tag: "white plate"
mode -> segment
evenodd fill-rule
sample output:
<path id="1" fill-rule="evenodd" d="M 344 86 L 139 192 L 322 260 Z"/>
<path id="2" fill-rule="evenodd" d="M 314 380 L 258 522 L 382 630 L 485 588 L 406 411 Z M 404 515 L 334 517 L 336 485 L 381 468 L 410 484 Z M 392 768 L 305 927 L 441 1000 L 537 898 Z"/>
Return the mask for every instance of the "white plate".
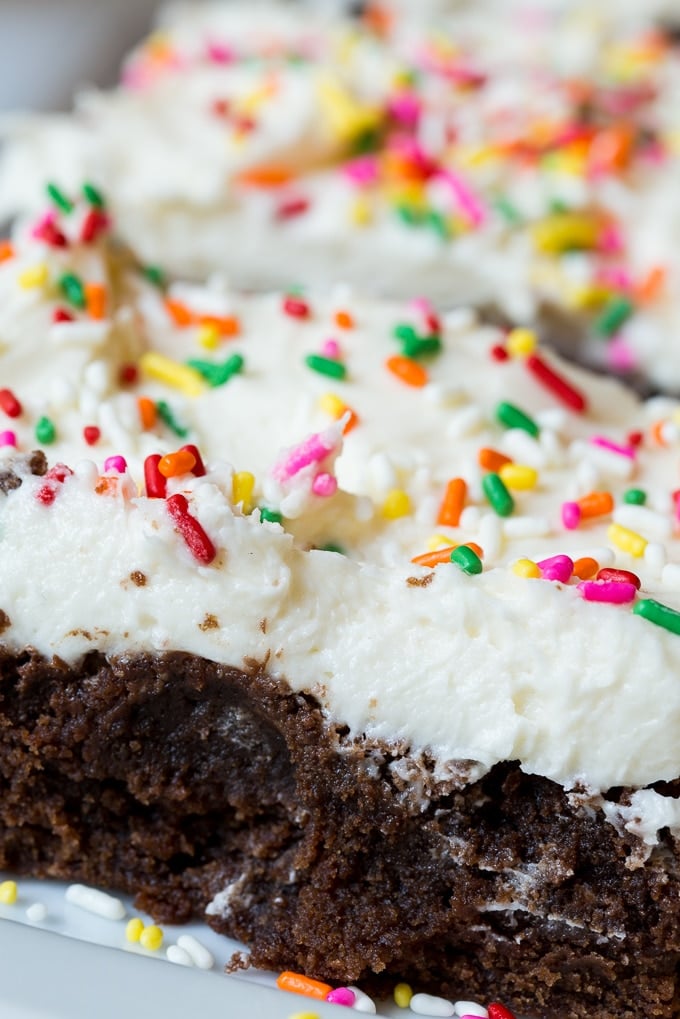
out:
<path id="1" fill-rule="evenodd" d="M 13 906 L 0 905 L 0 1018 L 10 1019 L 116 1019 L 143 1014 L 164 1019 L 186 1019 L 199 1014 L 204 1019 L 287 1019 L 296 1013 L 312 1012 L 324 1019 L 338 1019 L 359 1013 L 277 990 L 274 974 L 252 971 L 228 977 L 222 970 L 233 952 L 244 947 L 219 935 L 200 923 L 179 927 L 163 926 L 164 944 L 155 954 L 125 941 L 125 925 L 130 916 L 141 916 L 145 923 L 152 922 L 123 897 L 128 913 L 124 920 L 110 922 L 66 902 L 64 883 L 18 879 L 19 897 Z M 183 933 L 194 934 L 215 956 L 215 968 L 209 972 L 172 964 L 165 959 L 165 949 Z M 30 924 L 25 909 L 38 901 L 47 907 L 47 917 L 41 924 Z M 391 1003 L 379 1004 L 379 1016 L 409 1015 Z M 0 874 L 0 881 L 11 876 Z"/>

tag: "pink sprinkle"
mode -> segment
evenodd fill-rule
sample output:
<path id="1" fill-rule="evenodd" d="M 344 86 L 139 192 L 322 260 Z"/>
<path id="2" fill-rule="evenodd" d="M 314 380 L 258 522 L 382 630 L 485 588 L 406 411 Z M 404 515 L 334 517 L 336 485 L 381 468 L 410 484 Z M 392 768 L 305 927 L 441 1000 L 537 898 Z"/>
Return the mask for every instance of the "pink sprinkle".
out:
<path id="1" fill-rule="evenodd" d="M 7 430 L 0 432 L 0 446 L 10 446 L 17 447 L 17 437 L 15 431 Z"/>
<path id="2" fill-rule="evenodd" d="M 52 229 L 56 226 L 57 215 L 56 210 L 49 209 L 35 223 L 31 230 L 31 237 L 38 239 L 42 239 L 45 231 Z"/>
<path id="3" fill-rule="evenodd" d="M 607 223 L 602 226 L 597 244 L 598 250 L 607 254 L 617 254 L 622 252 L 624 248 L 623 238 L 619 227 L 613 223 Z"/>
<path id="4" fill-rule="evenodd" d="M 326 997 L 326 1001 L 339 1005 L 351 1007 L 354 1005 L 356 998 L 355 992 L 345 987 L 341 987 L 330 991 Z"/>
<path id="5" fill-rule="evenodd" d="M 611 339 L 607 345 L 605 351 L 606 359 L 609 367 L 618 372 L 624 373 L 634 370 L 637 366 L 637 359 L 635 353 L 628 343 L 621 337 L 616 336 Z"/>
<path id="6" fill-rule="evenodd" d="M 292 450 L 288 457 L 282 464 L 275 466 L 273 474 L 281 480 L 292 477 L 304 468 L 313 463 L 322 461 L 332 449 L 332 445 L 327 446 L 319 433 L 315 433 Z"/>
<path id="7" fill-rule="evenodd" d="M 323 497 L 331 497 L 337 490 L 337 481 L 334 476 L 326 472 L 320 472 L 315 477 L 312 484 L 312 491 L 317 495 Z"/>
<path id="8" fill-rule="evenodd" d="M 623 267 L 619 266 L 611 266 L 609 267 L 601 267 L 596 274 L 596 278 L 597 282 L 609 288 L 621 291 L 630 292 L 632 288 L 632 279 L 629 271 Z"/>
<path id="9" fill-rule="evenodd" d="M 577 528 L 581 519 L 581 509 L 577 502 L 567 501 L 562 504 L 561 516 L 564 527 L 571 530 Z"/>
<path id="10" fill-rule="evenodd" d="M 104 463 L 104 471 L 115 471 L 122 474 L 127 470 L 127 464 L 125 458 L 119 455 L 115 455 L 107 458 Z"/>
<path id="11" fill-rule="evenodd" d="M 343 172 L 353 184 L 360 187 L 364 187 L 372 185 L 376 183 L 379 177 L 378 162 L 374 156 L 367 155 L 351 160 L 344 164 L 343 168 Z"/>
<path id="12" fill-rule="evenodd" d="M 537 563 L 542 574 L 542 578 L 546 580 L 555 581 L 563 583 L 567 583 L 573 574 L 573 569 L 574 565 L 572 559 L 565 555 L 555 555 Z"/>
<path id="13" fill-rule="evenodd" d="M 584 598 L 589 601 L 617 604 L 629 603 L 635 599 L 637 591 L 636 586 L 632 583 L 616 581 L 585 581 L 578 584 L 578 589 Z"/>
<path id="14" fill-rule="evenodd" d="M 235 52 L 225 44 L 213 40 L 206 45 L 206 55 L 211 62 L 219 64 L 226 64 L 232 62 L 235 58 Z"/>
<path id="15" fill-rule="evenodd" d="M 341 360 L 341 349 L 337 340 L 330 338 L 322 344 L 321 352 L 324 357 L 334 360 Z"/>
<path id="16" fill-rule="evenodd" d="M 592 444 L 616 454 L 631 459 L 635 459 L 636 452 L 634 448 L 630 446 L 624 446 L 616 443 L 604 436 L 599 435 L 591 437 L 590 442 Z"/>
<path id="17" fill-rule="evenodd" d="M 476 227 L 480 226 L 485 220 L 485 214 L 482 204 L 464 180 L 457 174 L 450 170 L 442 170 L 439 174 L 450 186 L 460 211 L 471 224 Z"/>
<path id="18" fill-rule="evenodd" d="M 387 109 L 390 115 L 403 126 L 409 128 L 415 128 L 420 118 L 422 110 L 422 103 L 420 97 L 414 92 L 404 90 L 397 93 L 388 99 Z"/>

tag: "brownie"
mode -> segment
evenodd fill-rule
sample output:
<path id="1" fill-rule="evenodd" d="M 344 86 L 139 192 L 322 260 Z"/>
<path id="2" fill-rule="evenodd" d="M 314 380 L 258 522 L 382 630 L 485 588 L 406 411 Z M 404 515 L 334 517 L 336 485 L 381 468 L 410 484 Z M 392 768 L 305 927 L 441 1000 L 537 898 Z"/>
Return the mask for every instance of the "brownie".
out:
<path id="1" fill-rule="evenodd" d="M 437 994 L 501 1000 L 519 1013 L 543 1019 L 634 1019 L 675 1016 L 680 955 L 678 850 L 667 831 L 646 861 L 636 838 L 606 822 L 598 804 L 545 778 L 523 773 L 516 761 L 498 764 L 480 780 L 469 781 L 469 763 L 460 761 L 446 784 L 436 780 L 427 757 L 351 738 L 346 729 L 325 718 L 316 700 L 268 677 L 265 663 L 249 662 L 240 670 L 181 653 L 127 655 L 110 659 L 93 652 L 76 669 L 32 652 L 0 652 L 0 867 L 21 874 L 81 881 L 128 893 L 159 922 L 179 922 L 203 915 L 215 929 L 246 943 L 251 964 L 276 970 L 290 968 L 333 983 L 358 982 L 369 991 L 387 993 L 398 979 Z M 608 799 L 625 802 L 627 790 L 609 790 Z M 664 783 L 663 792 L 680 795 L 680 783 Z"/>

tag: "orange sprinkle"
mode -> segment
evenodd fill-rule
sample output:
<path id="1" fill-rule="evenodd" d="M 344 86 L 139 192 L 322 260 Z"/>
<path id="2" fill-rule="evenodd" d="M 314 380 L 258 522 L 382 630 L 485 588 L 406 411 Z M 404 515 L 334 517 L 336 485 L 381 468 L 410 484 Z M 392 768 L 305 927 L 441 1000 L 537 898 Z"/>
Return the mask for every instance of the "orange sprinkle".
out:
<path id="1" fill-rule="evenodd" d="M 177 326 L 182 327 L 186 327 L 196 322 L 196 315 L 186 305 L 181 302 L 171 298 L 166 298 L 165 303 L 166 310 Z"/>
<path id="2" fill-rule="evenodd" d="M 196 464 L 196 457 L 187 449 L 182 449 L 173 453 L 167 454 L 161 458 L 158 464 L 158 470 L 165 478 L 175 477 L 190 472 Z"/>
<path id="3" fill-rule="evenodd" d="M 95 487 L 96 494 L 108 496 L 117 496 L 119 477 L 100 476 Z"/>
<path id="4" fill-rule="evenodd" d="M 413 558 L 411 562 L 417 565 L 433 568 L 442 563 L 450 562 L 451 553 L 457 548 L 462 546 L 460 544 L 455 544 L 430 552 L 424 553 Z M 480 559 L 483 558 L 483 551 L 481 547 L 473 542 L 466 542 L 461 544 L 477 553 Z"/>
<path id="5" fill-rule="evenodd" d="M 448 482 L 443 500 L 440 506 L 436 524 L 444 526 L 457 527 L 459 524 L 462 511 L 467 493 L 467 483 L 461 478 L 454 478 Z"/>
<path id="6" fill-rule="evenodd" d="M 650 433 L 653 440 L 658 445 L 663 446 L 667 445 L 663 435 L 663 429 L 666 422 L 660 420 L 653 423 L 650 427 Z"/>
<path id="7" fill-rule="evenodd" d="M 387 359 L 386 366 L 390 372 L 406 384 L 410 386 L 420 388 L 426 385 L 429 380 L 426 370 L 419 364 L 415 361 L 402 355 L 394 355 Z"/>
<path id="8" fill-rule="evenodd" d="M 14 249 L 12 243 L 9 241 L 0 241 L 0 263 L 10 259 L 14 256 Z"/>
<path id="9" fill-rule="evenodd" d="M 484 447 L 479 449 L 478 456 L 479 465 L 484 469 L 496 473 L 506 464 L 512 463 L 512 459 L 493 449 Z"/>
<path id="10" fill-rule="evenodd" d="M 653 301 L 660 293 L 665 285 L 667 274 L 666 268 L 662 266 L 656 266 L 650 270 L 642 280 L 635 286 L 635 296 L 639 302 L 643 303 Z"/>
<path id="11" fill-rule="evenodd" d="M 587 580 L 596 576 L 599 571 L 599 563 L 594 559 L 590 557 L 583 557 L 576 560 L 574 564 L 573 572 L 576 577 L 581 580 Z"/>
<path id="12" fill-rule="evenodd" d="M 324 1001 L 332 989 L 330 985 L 314 980 L 303 975 L 284 970 L 278 977 L 276 982 L 278 987 L 283 990 L 313 998 L 317 1000 Z"/>
<path id="13" fill-rule="evenodd" d="M 240 320 L 235 316 L 209 316 L 200 316 L 199 321 L 201 325 L 214 327 L 222 337 L 234 337 L 239 335 L 240 331 Z"/>
<path id="14" fill-rule="evenodd" d="M 103 284 L 94 282 L 85 284 L 86 309 L 89 315 L 92 319 L 101 320 L 105 318 L 106 310 L 106 290 Z"/>
<path id="15" fill-rule="evenodd" d="M 137 401 L 142 427 L 145 430 L 150 430 L 155 426 L 157 417 L 155 402 L 148 397 L 140 396 Z"/>
<path id="16" fill-rule="evenodd" d="M 581 517 L 586 518 L 604 515 L 611 513 L 614 507 L 614 501 L 610 492 L 592 492 L 578 499 L 577 503 L 581 511 Z"/>
<path id="17" fill-rule="evenodd" d="M 286 184 L 293 178 L 293 174 L 288 168 L 271 164 L 253 167 L 245 170 L 236 176 L 236 183 L 248 187 L 268 189 L 281 187 Z"/>
<path id="18" fill-rule="evenodd" d="M 358 415 L 349 407 L 345 407 L 344 413 L 349 413 L 349 417 L 343 429 L 343 434 L 347 435 L 358 425 L 359 421 Z"/>
<path id="19" fill-rule="evenodd" d="M 348 311 L 340 310 L 336 312 L 334 317 L 335 323 L 339 328 L 346 329 L 351 329 L 356 325 L 353 317 Z"/>

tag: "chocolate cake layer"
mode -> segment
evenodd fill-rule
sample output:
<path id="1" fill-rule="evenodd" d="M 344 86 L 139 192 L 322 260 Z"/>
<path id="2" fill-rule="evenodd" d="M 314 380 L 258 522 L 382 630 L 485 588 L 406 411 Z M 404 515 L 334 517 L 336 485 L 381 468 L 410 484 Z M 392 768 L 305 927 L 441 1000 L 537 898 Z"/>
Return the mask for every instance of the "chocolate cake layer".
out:
<path id="1" fill-rule="evenodd" d="M 598 806 L 544 778 L 524 774 L 516 763 L 499 764 L 480 781 L 466 784 L 464 761 L 445 787 L 433 781 L 427 760 L 349 740 L 342 727 L 327 724 L 315 700 L 269 678 L 263 665 L 244 672 L 180 653 L 128 656 L 109 661 L 94 652 L 76 670 L 29 652 L 21 655 L 0 652 L 0 867 L 19 873 L 81 881 L 128 892 L 160 922 L 178 922 L 206 912 L 211 926 L 248 944 L 254 965 L 275 969 L 292 968 L 335 983 L 358 982 L 370 990 L 390 989 L 398 978 L 437 993 L 500 999 L 523 1014 L 547 1019 L 673 1017 L 679 959 L 679 856 L 668 836 L 644 862 L 637 839 L 608 824 Z M 610 790 L 608 799 L 625 801 L 626 790 Z"/>

